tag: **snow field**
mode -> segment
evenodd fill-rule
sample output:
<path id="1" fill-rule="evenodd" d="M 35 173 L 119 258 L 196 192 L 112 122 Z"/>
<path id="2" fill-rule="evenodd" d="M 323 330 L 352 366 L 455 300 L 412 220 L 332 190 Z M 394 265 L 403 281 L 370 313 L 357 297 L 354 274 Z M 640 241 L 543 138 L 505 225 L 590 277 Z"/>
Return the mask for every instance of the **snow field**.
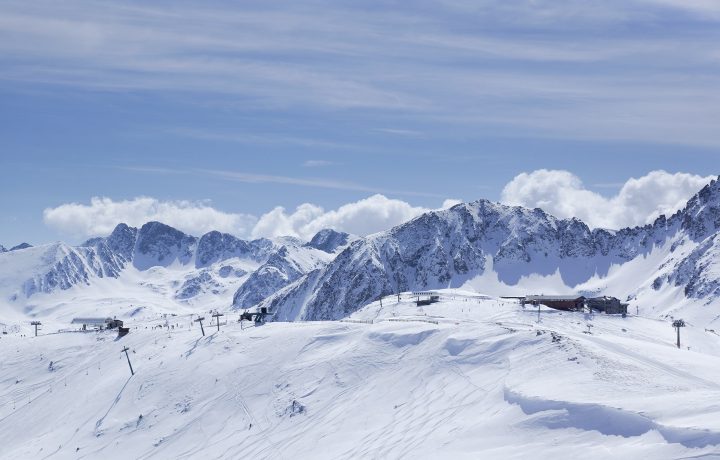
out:
<path id="1" fill-rule="evenodd" d="M 668 322 L 632 316 L 625 318 L 541 309 L 539 324 L 536 309 L 524 309 L 515 303 L 461 291 L 442 290 L 440 303 L 418 308 L 409 293 L 372 303 L 341 322 L 271 323 L 258 327 L 237 324 L 233 315 L 220 331 L 206 323 L 206 338 L 186 315 L 168 319 L 175 329 L 146 329 L 141 317 L 130 319 L 131 334 L 117 341 L 113 332 L 46 334 L 34 339 L 13 333 L 0 337 L 0 458 L 527 458 L 528 454 L 540 458 L 671 458 L 720 456 L 720 336 L 691 325 L 682 330 L 683 349 L 674 348 L 675 333 Z M 131 377 L 122 347 L 127 345 L 136 375 Z M 165 322 L 154 318 L 151 327 Z M 47 333 L 57 325 L 49 323 Z"/>

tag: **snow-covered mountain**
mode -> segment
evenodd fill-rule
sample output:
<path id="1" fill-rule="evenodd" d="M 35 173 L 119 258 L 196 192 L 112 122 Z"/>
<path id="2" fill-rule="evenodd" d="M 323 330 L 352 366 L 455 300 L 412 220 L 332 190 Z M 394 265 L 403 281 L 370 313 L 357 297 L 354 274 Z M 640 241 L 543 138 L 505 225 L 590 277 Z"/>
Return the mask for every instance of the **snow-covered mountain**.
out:
<path id="1" fill-rule="evenodd" d="M 343 318 L 379 296 L 401 291 L 461 287 L 495 295 L 521 295 L 531 293 L 581 293 L 587 295 L 611 295 L 629 301 L 632 308 L 650 309 L 658 315 L 670 315 L 690 304 L 709 321 L 718 316 L 714 309 L 701 307 L 720 300 L 720 182 L 715 180 L 693 197 L 682 210 L 671 216 L 660 216 L 652 225 L 618 230 L 591 229 L 579 219 L 558 219 L 539 209 L 506 206 L 485 200 L 458 205 L 446 210 L 429 212 L 385 232 L 359 238 L 332 230 L 322 230 L 307 243 L 295 238 L 244 240 L 218 232 L 210 232 L 198 238 L 158 222 L 150 222 L 137 229 L 120 223 L 109 236 L 90 240 L 77 247 L 56 243 L 0 253 L 0 299 L 27 310 L 46 301 L 29 301 L 37 295 L 101 285 L 102 297 L 110 297 L 120 289 L 101 280 L 118 279 L 147 288 L 160 298 L 193 305 L 242 308 L 267 305 L 282 320 Z"/>
<path id="2" fill-rule="evenodd" d="M 672 217 L 659 217 L 652 225 L 616 231 L 592 230 L 578 219 L 558 219 L 539 210 L 505 206 L 482 200 L 426 214 L 385 232 L 356 239 L 325 231 L 309 243 L 293 238 L 247 241 L 214 231 L 198 238 L 153 221 L 138 229 L 120 224 L 108 237 L 94 238 L 77 247 L 56 243 L 0 253 L 0 345 L 8 351 L 0 362 L 0 440 L 6 458 L 184 457 L 237 458 L 393 458 L 397 457 L 526 458 L 529 452 L 540 458 L 606 458 L 610 450 L 618 458 L 716 458 L 720 444 L 719 377 L 720 183 L 714 180 Z M 632 303 L 628 317 L 527 307 L 499 295 L 568 292 L 616 295 Z M 273 322 L 255 327 L 236 321 L 229 308 L 234 298 L 234 307 L 271 306 L 276 320 L 343 318 L 339 321 L 302 323 Z M 82 333 L 70 322 L 74 316 L 120 316 L 132 333 L 119 339 L 113 330 Z M 224 307 L 227 321 L 198 330 L 197 314 Z M 416 289 L 438 289 L 439 303 L 417 307 Z M 683 315 L 682 349 L 669 322 L 657 318 Z M 27 316 L 43 320 L 37 339 Z M 133 376 L 124 360 L 132 361 Z"/>
<path id="3" fill-rule="evenodd" d="M 182 265 L 187 265 L 192 261 L 197 245 L 197 238 L 187 235 L 180 231 L 164 224 L 157 222 L 149 222 L 142 226 L 137 234 L 133 255 L 133 265 L 140 270 L 145 270 L 157 266 L 162 266 L 166 267 L 176 263 Z"/>
<path id="4" fill-rule="evenodd" d="M 37 293 L 47 293 L 57 290 L 65 290 L 79 284 L 88 284 L 92 278 L 100 278 L 106 276 L 116 276 L 122 267 L 119 261 L 113 257 L 101 257 L 94 248 L 84 247 L 75 248 L 59 242 L 51 244 L 21 249 L 0 254 L 0 268 L 2 272 L 0 278 L 0 288 L 13 302 L 20 297 L 29 297 Z"/>
<path id="5" fill-rule="evenodd" d="M 261 262 L 267 259 L 268 255 L 276 248 L 272 241 L 263 238 L 252 241 L 246 241 L 229 234 L 212 231 L 204 235 L 199 239 L 197 249 L 197 255 L 195 265 L 198 268 L 210 266 L 214 263 L 233 258 L 238 258 L 252 260 L 257 262 Z"/>
<path id="6" fill-rule="evenodd" d="M 99 289 L 96 295 L 105 298 L 123 298 L 123 291 L 139 285 L 147 289 L 147 295 L 165 299 L 170 302 L 192 302 L 226 307 L 231 303 L 233 295 L 241 286 L 266 286 L 265 293 L 258 301 L 309 271 L 326 263 L 332 256 L 297 239 L 283 238 L 275 242 L 265 239 L 247 241 L 219 232 L 210 232 L 198 238 L 159 222 L 150 222 L 137 229 L 121 223 L 106 237 L 92 238 L 76 248 L 61 242 L 7 251 L 0 254 L 0 302 L 7 302 L 21 309 L 30 310 L 36 305 L 55 304 L 62 291 L 71 291 L 86 294 L 93 289 Z M 284 281 L 278 279 L 271 266 L 281 271 Z M 117 279 L 120 285 L 106 282 Z M 264 269 L 259 273 L 253 273 L 259 268 Z"/>
<path id="7" fill-rule="evenodd" d="M 265 263 L 252 273 L 236 292 L 233 298 L 233 307 L 238 308 L 244 308 L 251 307 L 298 279 L 306 273 L 324 266 L 331 260 L 332 256 L 323 250 L 311 246 L 292 244 L 286 244 L 272 254 Z"/>
<path id="8" fill-rule="evenodd" d="M 331 229 L 325 229 L 318 232 L 306 245 L 330 253 L 334 253 L 344 247 L 357 238 L 347 233 L 338 231 Z"/>
<path id="9" fill-rule="evenodd" d="M 720 181 L 714 180 L 688 202 L 684 209 L 669 217 L 661 216 L 651 225 L 614 231 L 591 229 L 578 219 L 558 219 L 539 209 L 506 206 L 485 200 L 455 206 L 447 210 L 429 212 L 390 230 L 355 241 L 324 268 L 311 272 L 263 302 L 282 319 L 335 319 L 344 317 L 380 296 L 402 291 L 466 286 L 500 295 L 524 294 L 530 288 L 544 293 L 581 292 L 591 294 L 605 293 L 628 299 L 633 306 L 647 306 L 663 287 L 667 287 L 661 299 L 678 304 L 677 290 L 681 291 L 683 297 L 707 303 L 720 297 L 719 229 L 720 225 Z M 658 311 L 671 309 L 671 305 L 659 307 Z"/>

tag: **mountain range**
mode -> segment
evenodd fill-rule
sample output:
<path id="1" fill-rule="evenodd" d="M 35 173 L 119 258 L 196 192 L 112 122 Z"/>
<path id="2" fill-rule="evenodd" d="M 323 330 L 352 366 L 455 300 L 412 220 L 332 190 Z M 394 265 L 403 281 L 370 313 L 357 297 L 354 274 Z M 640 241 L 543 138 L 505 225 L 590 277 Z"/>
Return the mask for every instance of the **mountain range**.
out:
<path id="1" fill-rule="evenodd" d="M 262 306 L 270 308 L 277 320 L 318 320 L 343 318 L 372 301 L 398 292 L 445 288 L 464 288 L 495 295 L 520 295 L 530 293 L 578 293 L 586 295 L 613 295 L 629 302 L 632 308 L 648 309 L 658 315 L 671 315 L 682 309 L 693 308 L 695 316 L 711 322 L 718 315 L 707 305 L 717 305 L 720 298 L 720 181 L 714 180 L 689 200 L 684 208 L 670 216 L 661 216 L 649 225 L 618 230 L 592 229 L 578 219 L 558 219 L 541 210 L 505 205 L 483 200 L 457 205 L 449 209 L 429 212 L 389 230 L 360 238 L 333 230 L 322 230 L 308 242 L 289 237 L 248 241 L 215 231 L 196 237 L 159 222 L 149 222 L 137 229 L 120 223 L 109 236 L 91 239 L 78 246 L 57 243 L 0 250 L 0 302 L 26 314 L 41 314 L 39 308 L 59 292 L 72 293 L 62 301 L 66 303 L 97 285 L 102 298 L 123 297 L 118 293 L 129 285 L 151 291 L 159 300 L 195 308 L 216 307 L 242 309 Z"/>
<path id="2" fill-rule="evenodd" d="M 258 293 L 263 292 L 267 296 L 293 281 L 306 272 L 318 268 L 329 261 L 332 253 L 350 235 L 333 231 L 320 232 L 315 244 L 291 238 L 244 240 L 229 234 L 212 231 L 198 238 L 159 222 L 148 222 L 139 229 L 120 223 L 109 236 L 90 239 L 77 247 L 60 242 L 6 251 L 0 254 L 0 302 L 7 303 L 10 309 L 37 315 L 58 300 L 72 302 L 75 295 L 115 299 L 125 297 L 124 291 L 140 287 L 140 292 L 133 298 L 134 304 L 152 300 L 156 303 L 166 302 L 170 309 L 178 304 L 196 307 L 211 304 L 216 308 L 229 306 L 237 290 L 238 306 L 249 306 L 250 299 L 262 300 Z"/>
<path id="3" fill-rule="evenodd" d="M 717 302 L 720 295 L 720 236 L 720 181 L 714 180 L 688 201 L 685 207 L 671 216 L 660 216 L 650 225 L 619 230 L 591 229 L 579 219 L 558 219 L 539 209 L 506 206 L 485 200 L 458 205 L 446 210 L 429 212 L 390 230 L 356 240 L 325 267 L 311 272 L 260 303 L 276 312 L 277 318 L 314 320 L 342 318 L 375 299 L 398 292 L 440 288 L 467 287 L 494 295 L 522 295 L 530 292 L 551 294 L 578 293 L 589 295 L 612 295 L 629 301 L 632 307 L 649 309 L 659 314 L 671 314 L 686 304 L 705 305 Z M 705 309 L 704 316 L 710 321 L 718 315 L 712 309 Z"/>

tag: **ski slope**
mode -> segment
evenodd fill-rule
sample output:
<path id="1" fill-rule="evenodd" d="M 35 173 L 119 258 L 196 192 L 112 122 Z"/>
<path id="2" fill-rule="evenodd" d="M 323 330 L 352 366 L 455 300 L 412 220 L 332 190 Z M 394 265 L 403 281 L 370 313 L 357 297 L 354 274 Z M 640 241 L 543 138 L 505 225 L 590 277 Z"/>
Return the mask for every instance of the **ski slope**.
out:
<path id="1" fill-rule="evenodd" d="M 118 341 L 113 332 L 50 332 L 67 326 L 61 322 L 44 324 L 43 335 L 33 339 L 29 327 L 11 327 L 0 339 L 0 458 L 477 458 L 720 458 L 720 335 L 691 324 L 682 331 L 682 349 L 675 348 L 675 333 L 668 321 L 630 316 L 626 318 L 540 309 L 524 308 L 514 302 L 457 290 L 442 290 L 440 303 L 418 308 L 409 292 L 367 305 L 342 322 L 278 322 L 256 327 L 238 324 L 234 315 L 220 329 L 205 323 L 205 338 L 190 316 L 134 317 L 128 322 L 132 333 Z M 122 347 L 127 346 L 135 374 L 131 377 Z"/>

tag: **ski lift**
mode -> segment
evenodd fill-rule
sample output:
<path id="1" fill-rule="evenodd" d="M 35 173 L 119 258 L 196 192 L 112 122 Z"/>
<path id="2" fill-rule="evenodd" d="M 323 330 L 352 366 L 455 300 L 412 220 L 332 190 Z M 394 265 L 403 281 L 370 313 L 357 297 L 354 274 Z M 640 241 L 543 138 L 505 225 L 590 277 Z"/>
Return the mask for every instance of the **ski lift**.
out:
<path id="1" fill-rule="evenodd" d="M 254 321 L 256 326 L 264 324 L 266 320 L 266 317 L 271 316 L 268 312 L 267 307 L 260 307 L 261 310 L 253 312 L 245 311 L 240 315 L 239 322 L 246 321 Z"/>

